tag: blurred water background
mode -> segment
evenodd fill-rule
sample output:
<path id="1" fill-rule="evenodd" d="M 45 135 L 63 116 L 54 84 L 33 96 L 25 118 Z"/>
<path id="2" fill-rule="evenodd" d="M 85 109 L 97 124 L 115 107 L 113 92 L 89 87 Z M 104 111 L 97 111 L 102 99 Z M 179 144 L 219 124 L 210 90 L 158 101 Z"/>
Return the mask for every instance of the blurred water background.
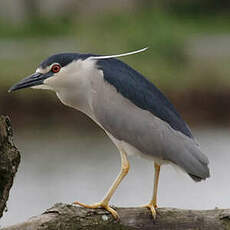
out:
<path id="1" fill-rule="evenodd" d="M 87 0 L 83 1 L 39 0 L 1 0 L 0 5 L 0 114 L 9 115 L 15 131 L 15 143 L 21 151 L 22 159 L 8 203 L 8 210 L 0 221 L 0 227 L 20 222 L 40 213 L 57 202 L 72 202 L 76 200 L 83 202 L 92 203 L 100 200 L 111 184 L 119 170 L 120 164 L 119 153 L 104 133 L 85 116 L 70 108 L 63 106 L 52 92 L 27 89 L 13 94 L 6 93 L 9 87 L 22 78 L 34 72 L 40 62 L 49 55 L 60 52 L 75 52 L 105 54 L 113 54 L 131 51 L 148 46 L 149 50 L 141 54 L 123 58 L 121 59 L 142 73 L 167 95 L 190 126 L 210 160 L 211 178 L 205 182 L 195 183 L 185 175 L 168 166 L 162 167 L 159 189 L 159 206 L 197 209 L 230 208 L 229 164 L 230 160 L 229 126 L 230 122 L 230 30 L 229 1 L 168 0 L 160 1 L 135 0 L 99 1 Z M 146 203 L 151 198 L 153 183 L 153 170 L 152 163 L 142 159 L 130 158 L 131 164 L 130 172 L 113 197 L 112 203 L 121 206 L 136 206 Z"/>

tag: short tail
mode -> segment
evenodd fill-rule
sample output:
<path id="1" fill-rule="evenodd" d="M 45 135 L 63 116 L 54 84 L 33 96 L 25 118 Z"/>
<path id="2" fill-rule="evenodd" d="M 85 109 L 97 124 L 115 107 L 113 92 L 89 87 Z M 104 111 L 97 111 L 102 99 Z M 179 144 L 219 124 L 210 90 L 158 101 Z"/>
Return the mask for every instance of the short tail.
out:
<path id="1" fill-rule="evenodd" d="M 195 182 L 199 182 L 208 178 L 209 176 L 210 178 L 209 172 L 209 168 L 208 170 L 208 176 L 206 177 L 200 177 L 195 175 L 189 174 L 188 174 Z"/>
<path id="2" fill-rule="evenodd" d="M 209 161 L 207 157 L 202 153 L 199 146 L 195 143 L 191 141 L 191 142 L 184 143 L 184 145 L 180 152 L 180 154 L 177 154 L 177 157 L 175 157 L 173 162 L 175 163 L 183 169 L 194 181 L 198 182 L 206 179 L 211 176 L 210 175 L 209 166 L 208 168 Z"/>
<path id="3" fill-rule="evenodd" d="M 194 151 L 190 151 L 190 157 L 191 161 L 189 166 L 191 166 L 186 170 L 189 176 L 196 182 L 207 179 L 209 176 L 210 178 L 210 171 L 208 166 L 209 162 L 207 157 L 201 152 L 199 148 L 198 148 Z"/>

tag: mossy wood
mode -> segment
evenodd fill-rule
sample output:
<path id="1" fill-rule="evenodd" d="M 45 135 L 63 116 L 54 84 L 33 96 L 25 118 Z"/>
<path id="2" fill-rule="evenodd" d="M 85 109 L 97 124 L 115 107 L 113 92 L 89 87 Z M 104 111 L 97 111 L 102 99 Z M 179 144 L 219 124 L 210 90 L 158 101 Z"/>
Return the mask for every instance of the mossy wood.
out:
<path id="1" fill-rule="evenodd" d="M 158 215 L 155 221 L 153 221 L 150 211 L 145 208 L 115 208 L 118 212 L 120 216 L 120 220 L 118 221 L 114 220 L 111 214 L 101 209 L 93 210 L 95 209 L 87 209 L 68 204 L 59 203 L 54 205 L 53 207 L 47 210 L 41 215 L 31 218 L 26 222 L 4 228 L 1 230 L 79 230 L 131 230 L 153 230 L 157 229 L 172 230 L 176 229 L 179 230 L 187 230 L 185 229 L 194 230 L 225 230 L 230 229 L 230 209 L 219 209 L 199 211 L 200 210 L 186 210 L 170 208 L 159 208 L 157 211 Z"/>

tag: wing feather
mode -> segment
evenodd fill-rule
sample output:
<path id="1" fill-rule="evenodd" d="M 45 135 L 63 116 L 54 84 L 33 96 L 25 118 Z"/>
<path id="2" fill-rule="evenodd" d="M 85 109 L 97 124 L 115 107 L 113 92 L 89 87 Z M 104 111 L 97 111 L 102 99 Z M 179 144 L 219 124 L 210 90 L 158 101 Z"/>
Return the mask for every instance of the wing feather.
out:
<path id="1" fill-rule="evenodd" d="M 174 107 L 155 85 L 150 82 L 142 75 L 136 71 L 126 64 L 116 59 L 112 58 L 110 59 L 102 60 L 98 60 L 98 64 L 99 68 L 103 71 L 105 81 L 106 81 L 115 87 L 118 92 L 128 99 L 133 103 L 140 108 L 148 111 L 154 115 L 168 123 L 172 128 L 178 131 L 191 138 L 193 138 L 191 131 L 186 123 L 181 117 Z"/>

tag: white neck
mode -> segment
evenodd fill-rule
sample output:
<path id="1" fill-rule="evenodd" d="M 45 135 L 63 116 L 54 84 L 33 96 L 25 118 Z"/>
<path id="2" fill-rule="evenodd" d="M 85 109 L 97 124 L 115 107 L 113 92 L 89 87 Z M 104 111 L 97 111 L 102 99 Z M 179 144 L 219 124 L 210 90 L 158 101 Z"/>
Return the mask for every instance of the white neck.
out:
<path id="1" fill-rule="evenodd" d="M 56 77 L 48 78 L 44 83 L 52 87 L 63 104 L 74 108 L 81 111 L 91 117 L 93 117 L 93 113 L 91 103 L 94 91 L 93 86 L 96 81 L 100 80 L 99 75 L 101 76 L 100 71 L 96 67 L 96 60 L 91 60 L 85 59 L 87 60 L 78 60 L 71 63 L 67 66 L 62 69 Z"/>

